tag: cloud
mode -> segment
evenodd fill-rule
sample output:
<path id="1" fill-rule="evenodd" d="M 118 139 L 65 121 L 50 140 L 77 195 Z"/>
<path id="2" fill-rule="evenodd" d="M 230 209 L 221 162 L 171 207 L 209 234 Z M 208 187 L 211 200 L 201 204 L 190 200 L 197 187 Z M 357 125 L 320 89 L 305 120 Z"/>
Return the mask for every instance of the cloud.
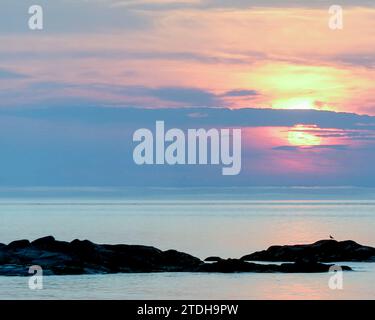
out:
<path id="1" fill-rule="evenodd" d="M 334 129 L 321 129 L 319 128 L 310 130 L 308 129 L 294 129 L 289 131 L 300 132 L 311 134 L 317 137 L 326 138 L 342 138 L 359 141 L 368 141 L 375 140 L 375 127 L 371 129 L 372 126 L 371 123 L 367 126 L 363 126 L 368 130 L 362 130 L 362 125 L 357 123 L 356 125 L 356 129 L 348 130 L 342 129 L 338 130 Z"/>
<path id="2" fill-rule="evenodd" d="M 201 3 L 208 7 L 219 7 L 240 8 L 263 7 L 273 7 L 277 8 L 292 7 L 329 7 L 333 4 L 331 0 L 317 0 L 313 1 L 309 0 L 290 0 L 286 1 L 274 0 L 233 0 L 229 1 L 225 0 L 202 0 Z M 345 6 L 358 6 L 373 7 L 375 3 L 371 0 L 340 0 L 338 4 Z"/>
<path id="3" fill-rule="evenodd" d="M 217 100 L 215 95 L 209 92 L 200 89 L 192 88 L 170 87 L 163 87 L 155 89 L 145 89 L 145 92 L 152 96 L 153 96 L 165 101 L 169 101 L 199 106 L 212 106 L 217 105 Z"/>
<path id="4" fill-rule="evenodd" d="M 288 146 L 284 136 L 285 130 L 278 128 L 274 129 L 280 134 L 274 142 L 270 143 L 268 133 L 273 130 L 248 127 L 280 125 L 289 126 L 303 122 L 325 124 L 329 127 L 356 127 L 358 123 L 370 124 L 375 122 L 375 117 L 319 111 L 275 110 L 264 110 L 256 109 L 234 110 L 214 108 L 152 109 L 98 107 L 89 103 L 85 106 L 79 107 L 70 102 L 68 108 L 62 103 L 59 108 L 41 104 L 38 108 L 23 107 L 0 109 L 0 135 L 8 138 L 0 140 L 2 154 L 1 179 L 0 186 L 12 185 L 17 186 L 49 185 L 62 186 L 122 186 L 126 185 L 153 186 L 171 186 L 194 185 L 199 186 L 206 183 L 214 186 L 247 185 L 347 185 L 357 183 L 361 185 L 374 185 L 375 172 L 373 166 L 375 155 L 371 142 L 365 145 L 369 148 L 346 147 L 346 143 L 311 147 L 304 152 L 296 147 Z M 219 167 L 197 166 L 135 166 L 132 156 L 133 144 L 132 137 L 135 130 L 141 128 L 155 129 L 155 120 L 164 120 L 167 128 L 219 128 L 245 126 L 243 138 L 243 170 L 240 175 L 229 179 L 222 178 Z"/>
<path id="5" fill-rule="evenodd" d="M 232 1 L 224 0 L 177 0 L 173 1 L 165 0 L 112 0 L 113 5 L 120 8 L 121 6 L 140 10 L 164 10 L 191 9 L 244 9 L 256 7 L 289 8 L 287 7 L 310 8 L 330 7 L 332 4 L 332 0 L 317 0 L 313 1 L 309 0 L 290 0 L 286 1 L 274 0 L 230 0 Z M 343 6 L 370 7 L 374 7 L 374 2 L 371 0 L 341 0 L 339 4 Z"/>
<path id="6" fill-rule="evenodd" d="M 83 0 L 39 0 L 37 4 L 42 6 L 44 10 L 44 32 L 63 33 L 91 33 L 100 31 L 104 32 L 117 29 L 124 31 L 131 31 L 150 28 L 154 25 L 154 17 L 158 15 L 159 11 L 207 10 L 226 9 L 250 9 L 256 7 L 283 8 L 327 8 L 333 4 L 330 0 L 310 1 L 305 0 L 301 1 L 295 0 L 286 1 L 270 0 L 178 0 L 171 1 L 159 0 L 93 0 L 89 1 Z M 29 17 L 28 8 L 36 3 L 30 0 L 3 0 L 2 4 L 0 24 L 0 33 L 29 33 L 27 22 Z M 374 7 L 374 0 L 341 0 L 339 5 L 348 6 Z"/>
<path id="7" fill-rule="evenodd" d="M 9 79 L 21 79 L 28 78 L 28 76 L 24 74 L 20 73 L 5 69 L 1 69 L 0 67 L 0 80 Z"/>
<path id="8" fill-rule="evenodd" d="M 348 149 L 348 145 L 325 145 L 305 146 L 294 146 L 286 145 L 284 146 L 279 146 L 272 148 L 273 150 L 290 151 L 295 151 L 314 150 L 324 149 L 341 150 L 346 150 Z"/>
<path id="9" fill-rule="evenodd" d="M 148 97 L 155 98 L 161 101 L 161 104 L 170 102 L 179 104 L 186 107 L 196 106 L 209 107 L 220 106 L 221 104 L 218 98 L 215 94 L 202 89 L 187 87 L 168 87 L 168 86 L 152 88 L 153 87 L 137 86 L 110 86 L 98 84 L 93 86 L 93 90 L 102 90 L 105 92 L 110 92 L 123 95 L 125 97 L 136 97 L 143 98 Z M 90 89 L 89 85 L 86 89 Z M 153 105 L 148 107 L 155 107 Z"/>
<path id="10" fill-rule="evenodd" d="M 234 109 L 205 107 L 167 108 L 149 109 L 102 105 L 102 106 L 95 105 L 92 101 L 77 100 L 77 105 L 71 100 L 64 106 L 63 100 L 59 108 L 51 108 L 50 103 L 34 105 L 31 108 L 29 104 L 19 108 L 0 108 L 0 115 L 16 116 L 57 120 L 64 121 L 70 121 L 102 123 L 118 123 L 137 126 L 151 125 L 161 119 L 173 126 L 190 127 L 291 127 L 297 125 L 315 125 L 321 129 L 313 131 L 313 135 L 324 134 L 346 134 L 350 139 L 350 135 L 361 138 L 361 134 L 351 130 L 357 130 L 375 132 L 375 116 L 360 115 L 353 113 L 340 113 L 328 111 L 310 110 L 257 109 L 256 108 Z M 156 89 L 144 88 L 138 88 L 144 93 L 163 95 L 167 93 L 172 100 L 188 100 L 197 102 L 212 98 L 211 95 L 190 89 L 171 91 L 171 88 Z M 336 131 L 331 130 L 336 127 Z M 343 130 L 350 131 L 346 133 Z"/>
<path id="11" fill-rule="evenodd" d="M 155 60 L 178 61 L 189 62 L 189 61 L 207 64 L 240 64 L 247 65 L 255 63 L 267 58 L 267 54 L 261 54 L 257 52 L 249 52 L 241 53 L 241 57 L 231 57 L 219 55 L 185 51 L 166 51 L 148 50 L 121 49 L 113 48 L 112 50 L 95 48 L 96 49 L 86 50 L 78 47 L 70 50 L 65 49 L 49 51 L 38 51 L 27 48 L 17 51 L 0 51 L 0 58 L 3 59 L 16 60 L 35 59 L 39 60 L 66 59 L 72 58 L 77 59 L 94 59 L 92 58 L 102 59 L 125 60 L 123 59 L 151 61 Z"/>
<path id="12" fill-rule="evenodd" d="M 112 0 L 113 4 L 111 5 L 114 7 L 123 7 L 132 9 L 143 10 L 172 10 L 201 7 L 203 4 L 202 0 Z"/>
<path id="13" fill-rule="evenodd" d="M 96 96 L 100 97 L 101 92 L 104 96 L 109 94 L 117 97 L 120 102 L 113 102 L 113 100 L 108 100 L 107 104 L 113 105 L 156 108 L 172 106 L 176 104 L 181 107 L 223 107 L 224 103 L 223 98 L 241 96 L 253 96 L 258 94 L 253 90 L 231 91 L 223 95 L 214 93 L 208 90 L 190 87 L 177 87 L 169 86 L 153 87 L 139 86 L 111 85 L 99 83 L 89 84 L 81 84 L 58 82 L 54 81 L 46 82 L 33 82 L 29 83 L 28 87 L 23 89 L 25 96 L 38 96 L 38 103 L 43 103 L 44 98 L 49 103 L 55 104 L 50 99 L 61 100 L 63 96 L 65 102 L 69 96 L 69 101 L 89 99 L 95 105 L 93 97 Z M 4 97 L 15 96 L 15 92 L 9 92 L 0 93 L 0 97 Z M 106 99 L 98 99 L 98 105 Z M 147 98 L 154 99 L 151 104 Z"/>
<path id="14" fill-rule="evenodd" d="M 144 17 L 141 13 L 128 10 L 121 10 L 112 6 L 112 1 L 100 1 L 94 0 L 90 1 L 80 0 L 40 0 L 36 3 L 43 7 L 44 25 L 44 29 L 42 33 L 48 32 L 61 33 L 79 33 L 83 32 L 90 33 L 100 31 L 108 31 L 114 28 L 119 28 L 124 31 L 129 30 L 149 28 L 152 24 L 152 17 Z M 0 26 L 0 33 L 31 33 L 28 27 L 28 10 L 31 5 L 35 5 L 35 1 L 27 0 L 2 0 Z"/>
<path id="15" fill-rule="evenodd" d="M 232 90 L 223 94 L 223 96 L 232 97 L 241 97 L 250 96 L 254 96 L 258 95 L 258 92 L 255 90 Z"/>
<path id="16" fill-rule="evenodd" d="M 332 61 L 341 62 L 348 65 L 353 66 L 359 66 L 369 68 L 374 68 L 375 66 L 375 54 L 371 53 L 350 53 L 346 54 L 343 54 L 332 57 Z"/>

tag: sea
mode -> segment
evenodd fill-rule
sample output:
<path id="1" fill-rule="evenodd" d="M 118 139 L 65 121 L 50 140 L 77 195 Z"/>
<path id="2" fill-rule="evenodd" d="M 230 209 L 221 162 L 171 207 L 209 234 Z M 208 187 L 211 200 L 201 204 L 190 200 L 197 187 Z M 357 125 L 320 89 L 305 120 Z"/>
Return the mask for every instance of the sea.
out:
<path id="1" fill-rule="evenodd" d="M 235 258 L 276 245 L 312 243 L 332 236 L 339 240 L 354 240 L 364 245 L 375 246 L 375 190 L 370 188 L 340 187 L 314 188 L 310 187 L 218 188 L 151 188 L 145 189 L 119 188 L 14 188 L 0 189 L 0 243 L 8 243 L 17 239 L 35 239 L 52 234 L 58 240 L 88 239 L 97 243 L 115 244 L 119 243 L 149 245 L 165 250 L 174 249 L 188 253 L 203 259 L 209 256 L 219 256 L 223 258 Z M 333 288 L 329 284 L 332 273 L 307 274 L 211 273 L 165 273 L 53 276 L 43 276 L 43 290 L 30 290 L 28 277 L 10 277 L 0 276 L 0 299 L 208 299 L 375 299 L 375 263 L 354 263 L 345 261 L 339 263 L 351 266 L 355 271 L 342 273 L 342 288 Z"/>

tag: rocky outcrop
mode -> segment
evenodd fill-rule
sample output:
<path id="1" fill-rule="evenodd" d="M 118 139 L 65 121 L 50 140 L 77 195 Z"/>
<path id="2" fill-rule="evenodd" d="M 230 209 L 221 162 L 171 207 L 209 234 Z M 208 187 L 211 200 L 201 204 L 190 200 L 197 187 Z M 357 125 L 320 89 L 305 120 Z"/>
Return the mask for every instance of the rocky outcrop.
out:
<path id="1" fill-rule="evenodd" d="M 269 262 L 294 261 L 305 260 L 305 261 L 328 262 L 346 261 L 359 262 L 375 262 L 375 248 L 361 245 L 351 240 L 344 241 L 328 240 L 322 240 L 311 244 L 275 246 L 272 246 L 265 250 L 246 255 L 240 259 L 244 261 L 271 261 Z"/>
<path id="2" fill-rule="evenodd" d="M 6 245 L 0 243 L 0 275 L 16 276 L 29 275 L 28 271 L 30 266 L 35 265 L 42 267 L 44 275 L 104 274 L 110 273 L 181 272 L 303 272 L 328 272 L 330 265 L 308 261 L 301 261 L 278 265 L 266 265 L 246 262 L 242 259 L 222 259 L 218 257 L 211 257 L 210 263 L 206 263 L 195 257 L 185 253 L 174 250 L 163 251 L 149 246 L 117 244 L 119 245 L 97 244 L 87 240 L 75 240 L 68 242 L 55 240 L 51 235 L 31 242 L 27 240 L 14 241 Z M 344 270 L 350 270 L 350 267 L 343 267 Z"/>
<path id="3" fill-rule="evenodd" d="M 217 262 L 223 260 L 221 257 L 215 256 L 211 256 L 209 257 L 208 257 L 203 261 L 208 262 Z"/>
<path id="4" fill-rule="evenodd" d="M 130 272 L 164 272 L 193 271 L 202 263 L 201 260 L 188 254 L 172 250 L 163 251 L 153 247 L 136 245 L 102 245 L 93 243 L 87 240 L 73 240 L 72 242 L 58 241 L 51 236 L 49 236 L 30 242 L 26 240 L 15 241 L 6 246 L 0 247 L 0 275 L 28 275 L 28 267 L 32 265 L 40 265 L 43 269 L 45 275 L 53 274 L 57 275 L 70 274 L 84 274 L 107 273 Z"/>
<path id="5" fill-rule="evenodd" d="M 229 259 L 223 260 L 223 259 L 215 263 L 210 263 L 204 264 L 199 267 L 199 271 L 204 272 L 221 272 L 225 273 L 244 272 L 271 273 L 316 273 L 329 272 L 331 265 L 321 263 L 300 261 L 293 263 L 284 263 L 279 265 L 271 264 L 261 264 L 251 263 L 244 261 L 240 259 Z M 351 271 L 351 268 L 347 266 L 340 266 L 343 271 Z"/>

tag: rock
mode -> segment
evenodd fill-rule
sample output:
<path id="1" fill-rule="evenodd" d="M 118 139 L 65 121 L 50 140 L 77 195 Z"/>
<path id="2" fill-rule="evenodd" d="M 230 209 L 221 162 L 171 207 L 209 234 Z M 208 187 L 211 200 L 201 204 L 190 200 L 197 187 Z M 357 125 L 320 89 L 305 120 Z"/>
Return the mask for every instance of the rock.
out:
<path id="1" fill-rule="evenodd" d="M 201 260 L 195 257 L 185 253 L 176 251 L 177 250 L 167 250 L 162 253 L 162 257 L 163 261 L 162 262 L 169 270 L 170 271 L 195 271 L 195 270 L 202 262 Z"/>
<path id="2" fill-rule="evenodd" d="M 7 245 L 0 246 L 0 275 L 17 276 L 24 276 L 29 275 L 28 270 L 31 265 L 38 265 L 42 267 L 44 275 L 61 275 L 94 274 L 142 272 L 310 272 L 327 272 L 330 266 L 318 262 L 315 258 L 316 254 L 300 254 L 301 258 L 295 263 L 281 264 L 283 265 L 249 263 L 241 259 L 222 259 L 218 257 L 210 257 L 205 260 L 211 263 L 205 263 L 192 255 L 174 250 L 165 251 L 149 246 L 117 244 L 119 245 L 96 244 L 88 240 L 75 240 L 68 242 L 55 240 L 51 235 L 34 241 L 22 240 L 14 241 Z M 368 256 L 368 249 L 356 246 L 352 243 L 345 243 L 344 250 L 351 250 L 355 247 L 358 255 Z M 273 247 L 272 253 L 287 252 L 288 250 L 283 247 Z M 292 252 L 302 252 L 306 249 L 294 248 Z M 331 246 L 318 246 L 327 250 L 319 253 L 324 254 Z M 350 267 L 342 267 L 346 270 L 350 270 Z"/>
<path id="3" fill-rule="evenodd" d="M 221 257 L 215 256 L 211 256 L 209 257 L 208 257 L 203 261 L 208 262 L 217 262 L 223 260 Z"/>
<path id="4" fill-rule="evenodd" d="M 30 241 L 28 240 L 17 240 L 8 244 L 7 248 L 12 249 L 22 249 L 30 245 Z"/>
<path id="5" fill-rule="evenodd" d="M 83 251 L 91 252 L 95 250 L 97 246 L 95 244 L 88 240 L 83 240 L 75 239 L 69 244 L 73 247 L 78 250 Z"/>
<path id="6" fill-rule="evenodd" d="M 28 272 L 28 267 L 27 267 L 20 265 L 7 264 L 3 264 L 0 268 L 0 275 L 3 276 L 25 276 L 30 275 Z"/>
<path id="7" fill-rule="evenodd" d="M 328 240 L 322 240 L 311 244 L 276 246 L 272 246 L 265 250 L 256 252 L 242 257 L 241 260 L 246 261 L 272 261 L 276 262 L 289 261 L 295 261 L 303 259 L 310 261 L 323 262 L 349 261 L 358 262 L 368 262 L 375 261 L 375 248 L 361 245 L 351 240 L 344 241 Z"/>
<path id="8" fill-rule="evenodd" d="M 222 259 L 214 263 L 207 263 L 200 266 L 199 271 L 202 272 L 220 272 L 224 273 L 245 272 L 277 272 L 277 266 L 275 265 L 269 266 L 252 263 L 246 262 L 239 259 Z"/>
<path id="9" fill-rule="evenodd" d="M 39 250 L 46 250 L 54 252 L 67 252 L 70 250 L 69 245 L 69 243 L 64 241 L 58 241 L 52 236 L 47 236 L 38 239 L 31 242 L 31 245 Z"/>
<path id="10" fill-rule="evenodd" d="M 294 263 L 284 263 L 280 265 L 280 272 L 287 273 L 311 273 L 328 272 L 333 265 L 331 264 L 326 264 L 314 262 L 296 262 Z M 352 271 L 351 267 L 345 266 L 337 266 L 339 267 L 344 271 Z"/>
<path id="11" fill-rule="evenodd" d="M 202 262 L 201 260 L 188 254 L 172 250 L 163 251 L 153 247 L 136 245 L 104 245 L 96 244 L 88 240 L 80 240 L 76 239 L 71 242 L 57 241 L 53 236 L 47 236 L 31 242 L 27 240 L 15 241 L 6 246 L 0 247 L 0 274 L 13 275 L 23 275 L 27 274 L 28 267 L 32 265 L 40 265 L 47 274 L 86 274 L 105 273 L 128 272 L 167 272 L 194 271 Z"/>
<path id="12" fill-rule="evenodd" d="M 43 247 L 47 245 L 47 246 L 55 242 L 56 241 L 54 237 L 52 236 L 47 236 L 35 240 L 31 242 L 34 245 L 39 247 Z"/>
<path id="13" fill-rule="evenodd" d="M 277 272 L 282 273 L 317 273 L 328 272 L 331 266 L 326 264 L 310 262 L 304 262 L 288 263 L 279 265 L 269 264 L 261 264 L 251 263 L 244 261 L 240 259 L 223 259 L 215 263 L 204 264 L 200 266 L 199 271 L 204 272 L 220 272 L 224 273 L 245 272 L 269 273 L 273 273 Z M 348 271 L 352 270 L 349 266 L 340 266 L 344 271 Z"/>

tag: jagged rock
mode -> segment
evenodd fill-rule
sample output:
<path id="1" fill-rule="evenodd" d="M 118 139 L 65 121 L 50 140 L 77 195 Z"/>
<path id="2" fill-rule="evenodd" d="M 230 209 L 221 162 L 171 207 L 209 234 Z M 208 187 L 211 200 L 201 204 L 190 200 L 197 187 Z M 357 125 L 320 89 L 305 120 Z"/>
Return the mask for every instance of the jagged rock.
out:
<path id="1" fill-rule="evenodd" d="M 221 257 L 215 256 L 211 256 L 209 257 L 208 257 L 203 261 L 208 262 L 217 262 L 223 260 Z"/>
<path id="2" fill-rule="evenodd" d="M 295 261 L 303 259 L 311 261 L 322 262 L 350 261 L 361 262 L 370 262 L 375 261 L 375 248 L 361 245 L 351 240 L 344 241 L 328 240 L 321 240 L 311 244 L 276 246 L 272 246 L 265 250 L 256 252 L 242 257 L 241 260 L 246 261 L 272 261 L 276 262 L 287 261 Z"/>
<path id="3" fill-rule="evenodd" d="M 47 245 L 47 246 L 56 242 L 55 238 L 52 236 L 47 236 L 35 240 L 31 242 L 34 246 L 43 247 Z"/>
<path id="4" fill-rule="evenodd" d="M 55 240 L 52 236 L 47 236 L 31 242 L 27 240 L 15 241 L 0 248 L 0 275 L 27 275 L 29 266 L 34 265 L 40 265 L 47 274 L 82 274 L 105 273 L 128 272 L 139 272 L 194 271 L 202 262 L 201 260 L 188 254 L 172 250 L 163 251 L 153 247 L 136 245 L 102 245 L 93 243 L 87 240 L 80 240 L 76 239 L 71 242 L 59 241 Z"/>
<path id="5" fill-rule="evenodd" d="M 29 246 L 30 245 L 30 241 L 28 240 L 18 240 L 14 241 L 8 244 L 7 248 L 18 249 L 22 249 Z"/>
<path id="6" fill-rule="evenodd" d="M 330 266 L 319 263 L 312 259 L 308 260 L 304 259 L 293 264 L 269 265 L 250 263 L 240 259 L 229 259 L 225 260 L 218 257 L 213 257 L 205 259 L 214 263 L 205 263 L 199 259 L 186 253 L 173 250 L 163 251 L 154 247 L 137 245 L 120 245 L 96 244 L 87 240 L 82 241 L 77 239 L 69 242 L 55 240 L 51 235 L 32 241 L 24 240 L 14 241 L 7 245 L 0 246 L 0 275 L 17 276 L 29 275 L 28 271 L 30 266 L 35 265 L 41 266 L 45 275 L 63 275 L 108 273 L 153 272 L 327 272 Z M 351 270 L 348 266 L 343 270 Z"/>

